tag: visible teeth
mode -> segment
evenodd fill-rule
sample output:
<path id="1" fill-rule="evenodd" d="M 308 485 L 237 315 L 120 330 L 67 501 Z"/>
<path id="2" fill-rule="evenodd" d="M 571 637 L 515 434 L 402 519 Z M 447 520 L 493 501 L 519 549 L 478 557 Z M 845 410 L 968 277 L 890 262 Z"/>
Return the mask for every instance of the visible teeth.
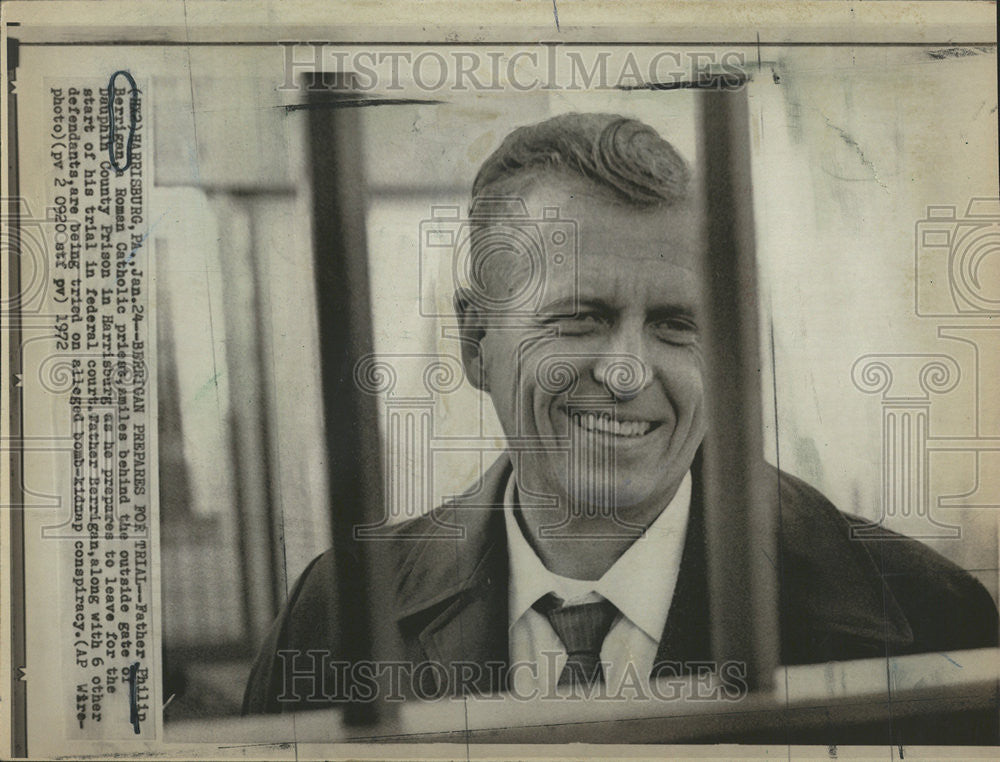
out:
<path id="1" fill-rule="evenodd" d="M 589 431 L 596 431 L 624 437 L 637 437 L 645 435 L 651 429 L 651 421 L 620 421 L 607 414 L 577 413 L 572 416 L 576 424 Z"/>

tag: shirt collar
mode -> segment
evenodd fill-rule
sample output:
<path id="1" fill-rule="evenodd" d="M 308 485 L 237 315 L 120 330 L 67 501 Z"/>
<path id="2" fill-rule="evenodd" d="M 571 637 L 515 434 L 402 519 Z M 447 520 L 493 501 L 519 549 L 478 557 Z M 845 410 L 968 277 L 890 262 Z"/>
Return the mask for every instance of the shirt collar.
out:
<path id="1" fill-rule="evenodd" d="M 509 478 L 504 495 L 504 513 L 507 536 L 510 573 L 509 596 L 510 626 L 514 625 L 539 598 L 550 592 L 570 601 L 593 591 L 609 600 L 631 621 L 655 641 L 659 641 L 664 629 L 678 574 L 690 509 L 692 486 L 691 475 L 688 471 L 672 500 L 637 541 L 633 543 L 599 580 L 591 581 L 573 579 L 556 574 L 547 569 L 524 537 L 514 513 L 517 502 L 516 481 L 513 475 Z"/>

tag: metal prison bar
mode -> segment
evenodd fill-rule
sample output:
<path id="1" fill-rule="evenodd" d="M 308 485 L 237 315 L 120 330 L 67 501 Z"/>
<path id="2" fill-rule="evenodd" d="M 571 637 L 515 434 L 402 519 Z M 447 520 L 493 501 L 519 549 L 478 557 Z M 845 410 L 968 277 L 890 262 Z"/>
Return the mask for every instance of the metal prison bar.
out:
<path id="1" fill-rule="evenodd" d="M 335 624 L 343 650 L 337 657 L 352 662 L 391 658 L 395 650 L 387 616 L 392 590 L 378 554 L 380 542 L 357 542 L 353 531 L 380 514 L 383 501 L 380 472 L 377 411 L 374 400 L 354 387 L 353 367 L 358 358 L 371 353 L 373 346 L 365 229 L 365 187 L 361 162 L 361 140 L 358 110 L 343 102 L 348 96 L 349 74 L 306 74 L 302 83 L 308 95 L 307 133 L 312 175 L 312 209 L 323 404 L 330 496 L 338 620 Z M 346 704 L 343 720 L 348 724 L 367 725 L 385 716 L 386 707 L 371 702 Z"/>
<path id="2" fill-rule="evenodd" d="M 706 265 L 708 349 L 707 368 L 712 430 L 705 444 L 706 528 L 714 659 L 745 662 L 750 690 L 768 690 L 778 663 L 776 572 L 768 559 L 777 559 L 775 486 L 763 472 L 757 307 L 749 169 L 746 93 L 743 89 L 731 92 L 707 89 L 700 117 L 704 163 L 703 210 L 706 219 L 707 251 Z M 407 515 L 431 498 L 429 487 L 421 481 L 403 506 L 391 488 L 386 495 L 380 475 L 384 469 L 390 479 L 425 462 L 429 443 L 419 433 L 394 439 L 385 457 L 392 462 L 380 463 L 375 398 L 352 385 L 354 363 L 370 354 L 372 344 L 364 227 L 364 176 L 358 160 L 362 147 L 356 102 L 346 89 L 331 92 L 334 75 L 327 74 L 326 89 L 309 90 L 308 116 L 324 401 L 341 621 L 337 623 L 347 659 L 391 658 L 398 651 L 391 617 L 377 615 L 390 610 L 389 559 L 380 558 L 384 543 L 357 540 L 358 532 L 383 525 L 387 515 Z M 425 421 L 434 403 L 424 400 L 386 410 L 390 425 L 401 417 Z M 348 722 L 366 724 L 381 719 L 374 703 L 348 709 Z M 699 84 L 715 88 L 715 80 Z"/>
<path id="3" fill-rule="evenodd" d="M 761 363 L 755 245 L 750 168 L 750 133 L 746 86 L 730 91 L 719 78 L 715 88 L 702 92 L 699 129 L 704 173 L 703 191 L 707 253 L 704 258 L 706 383 L 709 428 L 703 448 L 706 543 L 713 655 L 716 660 L 726 659 L 745 662 L 750 690 L 770 690 L 779 660 L 777 537 L 779 514 L 777 482 L 765 467 L 763 457 Z"/>

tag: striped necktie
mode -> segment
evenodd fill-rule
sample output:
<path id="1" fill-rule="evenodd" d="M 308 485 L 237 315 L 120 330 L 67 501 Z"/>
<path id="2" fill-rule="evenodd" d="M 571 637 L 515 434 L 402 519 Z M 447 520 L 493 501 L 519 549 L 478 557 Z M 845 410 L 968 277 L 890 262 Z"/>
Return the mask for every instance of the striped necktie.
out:
<path id="1" fill-rule="evenodd" d="M 600 653 L 603 642 L 618 613 L 617 608 L 609 601 L 603 599 L 599 602 L 564 606 L 563 601 L 553 594 L 547 594 L 534 604 L 534 608 L 545 615 L 567 651 L 567 660 L 559 676 L 558 686 L 590 686 L 603 681 L 604 677 L 600 661 Z"/>

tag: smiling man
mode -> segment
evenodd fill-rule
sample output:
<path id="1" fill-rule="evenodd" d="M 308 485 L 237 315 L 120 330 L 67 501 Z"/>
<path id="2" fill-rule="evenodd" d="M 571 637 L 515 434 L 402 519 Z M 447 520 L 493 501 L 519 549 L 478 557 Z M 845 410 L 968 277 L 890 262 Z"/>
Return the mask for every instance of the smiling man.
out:
<path id="1" fill-rule="evenodd" d="M 405 653 L 410 692 L 419 696 L 504 691 L 530 698 L 583 688 L 613 696 L 642 690 L 651 677 L 712 670 L 738 694 L 742 683 L 738 666 L 711 661 L 699 451 L 706 429 L 701 290 L 702 224 L 685 161 L 649 126 L 616 115 L 568 114 L 513 131 L 480 169 L 472 191 L 470 285 L 455 292 L 467 379 L 490 395 L 509 449 L 467 494 L 395 529 L 392 541 L 398 560 L 394 611 L 377 613 L 394 621 Z M 998 613 L 990 596 L 969 574 L 916 542 L 887 532 L 877 541 L 858 542 L 849 530 L 863 521 L 841 513 L 813 488 L 775 469 L 779 495 L 781 568 L 780 623 L 782 662 L 792 664 L 995 645 Z M 301 678 L 311 668 L 320 673 L 343 652 L 336 629 L 332 555 L 316 560 L 298 582 L 259 657 L 246 692 L 245 711 L 275 711 L 344 700 L 334 689 L 302 691 Z M 566 242 L 566 221 L 573 222 L 575 241 Z"/>

